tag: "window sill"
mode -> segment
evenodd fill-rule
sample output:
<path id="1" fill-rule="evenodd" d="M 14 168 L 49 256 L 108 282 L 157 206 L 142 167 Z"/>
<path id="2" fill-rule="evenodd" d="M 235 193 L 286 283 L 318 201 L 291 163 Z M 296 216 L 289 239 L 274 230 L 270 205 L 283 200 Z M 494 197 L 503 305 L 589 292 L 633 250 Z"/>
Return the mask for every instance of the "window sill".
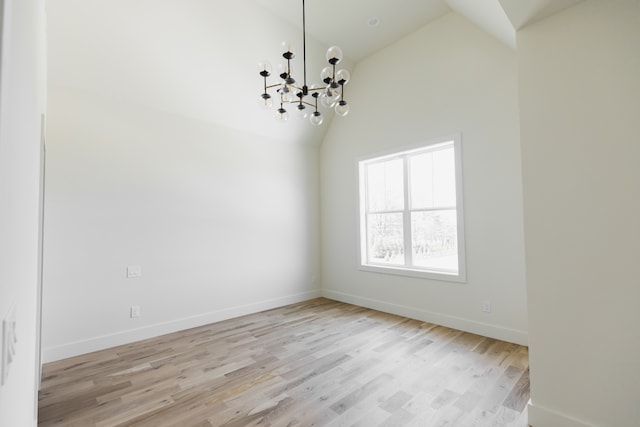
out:
<path id="1" fill-rule="evenodd" d="M 372 265 L 360 265 L 359 270 L 364 271 L 378 273 L 404 276 L 425 279 L 462 283 L 466 283 L 466 277 L 464 273 L 460 274 L 413 269 L 405 267 L 384 266 Z"/>

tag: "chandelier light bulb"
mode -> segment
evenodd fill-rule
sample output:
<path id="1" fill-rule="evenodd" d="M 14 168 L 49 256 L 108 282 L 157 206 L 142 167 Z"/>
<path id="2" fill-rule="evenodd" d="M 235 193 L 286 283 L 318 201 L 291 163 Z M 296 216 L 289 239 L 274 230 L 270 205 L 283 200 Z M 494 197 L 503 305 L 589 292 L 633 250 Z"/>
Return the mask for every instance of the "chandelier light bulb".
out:
<path id="1" fill-rule="evenodd" d="M 281 96 L 282 102 L 291 102 L 293 99 L 293 93 L 287 88 L 289 87 L 285 85 L 283 88 L 283 90 L 281 92 Z M 285 88 L 286 90 L 286 91 L 284 90 Z"/>
<path id="2" fill-rule="evenodd" d="M 284 41 L 281 43 L 281 47 L 283 52 L 283 56 L 287 59 L 293 59 L 295 56 L 292 44 L 288 41 Z"/>
<path id="3" fill-rule="evenodd" d="M 334 95 L 330 96 L 325 93 L 325 94 L 322 95 L 320 99 L 320 103 L 323 107 L 328 109 L 332 108 L 336 105 L 337 99 L 338 98 Z"/>
<path id="4" fill-rule="evenodd" d="M 329 84 L 332 81 L 333 77 L 333 68 L 328 66 L 324 68 L 323 68 L 321 72 L 321 79 L 325 84 Z"/>
<path id="5" fill-rule="evenodd" d="M 335 110 L 336 114 L 342 117 L 346 116 L 349 112 L 349 106 L 346 101 L 342 100 L 335 106 Z"/>
<path id="6" fill-rule="evenodd" d="M 349 71 L 345 69 L 340 69 L 342 70 L 337 71 L 335 80 L 341 85 L 344 85 L 348 83 L 350 79 L 350 75 Z"/>
<path id="7" fill-rule="evenodd" d="M 287 65 L 283 63 L 279 63 L 278 66 L 278 75 L 281 79 L 285 80 L 288 76 L 289 78 L 289 71 Z"/>
<path id="8" fill-rule="evenodd" d="M 259 100 L 259 104 L 262 108 L 267 109 L 268 109 L 272 108 L 273 104 L 273 100 L 271 96 L 268 93 L 264 93 L 260 95 Z"/>
<path id="9" fill-rule="evenodd" d="M 340 48 L 336 46 L 332 46 L 327 50 L 326 55 L 326 59 L 330 64 L 335 65 L 339 63 L 343 58 L 343 54 L 341 49 Z"/>
<path id="10" fill-rule="evenodd" d="M 275 114 L 276 118 L 277 119 L 282 122 L 286 122 L 288 119 L 288 113 L 286 109 L 284 109 L 281 105 L 281 107 L 277 109 Z"/>
<path id="11" fill-rule="evenodd" d="M 309 116 L 309 112 L 307 107 L 303 104 L 299 103 L 296 107 L 297 114 L 299 118 L 304 119 L 305 119 Z"/>
<path id="12" fill-rule="evenodd" d="M 321 94 L 321 96 L 326 97 L 333 97 L 334 95 L 334 89 L 331 88 L 331 86 L 327 86 L 325 89 Z"/>
<path id="13" fill-rule="evenodd" d="M 258 63 L 259 72 L 261 76 L 266 77 L 270 76 L 272 69 L 271 64 L 267 61 L 262 61 Z"/>
<path id="14" fill-rule="evenodd" d="M 319 126 L 323 123 L 323 119 L 324 119 L 322 115 L 319 111 L 316 111 L 311 114 L 310 119 L 311 123 L 315 126 Z"/>
<path id="15" fill-rule="evenodd" d="M 340 86 L 333 87 L 333 85 L 330 85 L 323 94 L 324 97 L 330 98 L 334 101 L 337 101 L 340 97 L 341 93 L 340 92 Z"/>

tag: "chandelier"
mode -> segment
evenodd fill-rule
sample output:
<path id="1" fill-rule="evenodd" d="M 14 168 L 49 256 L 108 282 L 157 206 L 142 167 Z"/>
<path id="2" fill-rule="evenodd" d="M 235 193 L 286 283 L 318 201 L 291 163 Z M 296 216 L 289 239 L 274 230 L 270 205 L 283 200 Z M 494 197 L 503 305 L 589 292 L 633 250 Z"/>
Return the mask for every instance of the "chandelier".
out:
<path id="1" fill-rule="evenodd" d="M 318 104 L 328 109 L 335 109 L 336 115 L 345 116 L 349 113 L 349 106 L 344 98 L 344 87 L 350 79 L 350 72 L 342 68 L 336 72 L 336 67 L 343 58 L 342 50 L 336 46 L 330 47 L 325 54 L 329 65 L 322 69 L 320 76 L 323 84 L 308 86 L 307 82 L 306 61 L 306 35 L 305 12 L 305 0 L 302 0 L 303 46 L 303 63 L 304 77 L 301 87 L 291 75 L 291 62 L 295 56 L 290 43 L 283 42 L 282 46 L 284 51 L 282 57 L 287 61 L 278 66 L 278 75 L 280 82 L 273 84 L 268 84 L 267 79 L 272 73 L 271 63 L 264 61 L 259 63 L 260 75 L 264 80 L 264 91 L 260 96 L 260 103 L 265 109 L 276 108 L 276 118 L 281 121 L 287 121 L 289 117 L 288 109 L 295 110 L 296 114 L 302 118 L 309 118 L 312 125 L 319 126 L 323 123 L 324 117 L 318 109 Z M 275 92 L 273 96 L 268 91 Z"/>

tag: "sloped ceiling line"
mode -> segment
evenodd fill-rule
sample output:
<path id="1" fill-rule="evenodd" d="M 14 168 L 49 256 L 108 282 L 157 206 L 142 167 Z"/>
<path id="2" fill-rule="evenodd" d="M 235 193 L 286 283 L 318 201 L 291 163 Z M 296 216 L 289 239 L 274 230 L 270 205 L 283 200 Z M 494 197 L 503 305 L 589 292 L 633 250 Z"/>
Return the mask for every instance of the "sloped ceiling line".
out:
<path id="1" fill-rule="evenodd" d="M 445 0 L 447 4 L 452 10 L 465 17 L 478 26 L 513 49 L 516 49 L 516 31 L 512 23 L 506 14 L 500 1 L 498 0 Z"/>
<path id="2" fill-rule="evenodd" d="M 517 0 L 445 0 L 446 4 L 454 11 L 465 17 L 513 49 L 516 49 L 516 34 L 518 30 L 576 4 L 583 0 L 531 0 L 527 1 Z"/>
<path id="3" fill-rule="evenodd" d="M 337 43 L 343 48 L 347 57 L 355 63 L 452 11 L 463 16 L 511 48 L 516 49 L 516 34 L 519 29 L 554 14 L 584 0 L 395 0 L 391 3 L 387 0 L 366 0 L 346 2 L 339 0 L 307 1 L 307 33 L 328 46 Z M 301 7 L 296 0 L 248 0 L 278 18 L 295 26 L 301 26 Z M 374 17 L 380 24 L 374 28 L 366 24 Z"/>

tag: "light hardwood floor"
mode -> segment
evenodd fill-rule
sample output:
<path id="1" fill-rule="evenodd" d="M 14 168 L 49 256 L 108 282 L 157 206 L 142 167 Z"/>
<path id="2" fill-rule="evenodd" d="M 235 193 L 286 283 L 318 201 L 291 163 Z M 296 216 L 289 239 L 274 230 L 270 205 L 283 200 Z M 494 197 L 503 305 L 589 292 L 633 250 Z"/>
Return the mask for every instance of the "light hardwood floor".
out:
<path id="1" fill-rule="evenodd" d="M 527 426 L 526 404 L 529 398 L 528 351 L 525 347 L 422 322 L 325 299 L 317 299 L 44 365 L 39 404 L 39 426 L 306 426 L 414 426 L 429 427 L 452 426 Z"/>

